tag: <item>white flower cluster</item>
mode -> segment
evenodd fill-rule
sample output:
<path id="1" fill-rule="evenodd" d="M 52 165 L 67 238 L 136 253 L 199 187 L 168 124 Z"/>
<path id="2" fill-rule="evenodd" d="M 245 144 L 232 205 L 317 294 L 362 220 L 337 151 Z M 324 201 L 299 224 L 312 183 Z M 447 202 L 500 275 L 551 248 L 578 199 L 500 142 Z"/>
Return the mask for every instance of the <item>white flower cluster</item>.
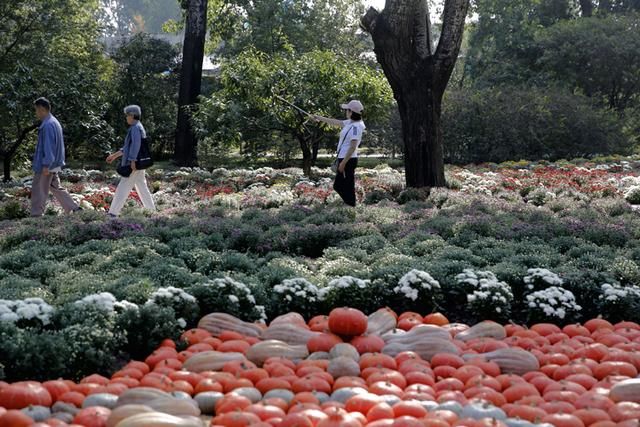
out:
<path id="1" fill-rule="evenodd" d="M 243 196 L 241 202 L 242 208 L 251 207 L 270 208 L 275 207 L 279 207 L 286 204 L 292 203 L 295 199 L 294 194 L 289 188 L 279 185 L 275 185 L 271 187 L 267 187 L 260 183 L 255 183 L 250 185 L 247 189 L 242 192 Z"/>
<path id="2" fill-rule="evenodd" d="M 319 296 L 321 300 L 324 299 L 329 292 L 334 289 L 343 288 L 353 288 L 364 289 L 368 287 L 371 282 L 367 280 L 360 279 L 352 276 L 343 276 L 336 279 L 331 280 L 326 286 L 320 289 Z"/>
<path id="3" fill-rule="evenodd" d="M 403 295 L 407 298 L 413 301 L 417 300 L 420 294 L 425 291 L 429 292 L 440 288 L 439 282 L 432 277 L 429 273 L 417 269 L 413 269 L 407 273 L 399 280 L 398 285 L 393 290 L 394 293 Z"/>
<path id="4" fill-rule="evenodd" d="M 273 291 L 280 294 L 284 294 L 284 299 L 288 301 L 292 301 L 294 297 L 302 298 L 309 302 L 315 302 L 320 300 L 320 289 L 315 285 L 303 278 L 294 278 L 292 279 L 286 279 L 282 281 L 282 283 L 274 286 Z"/>
<path id="5" fill-rule="evenodd" d="M 492 272 L 488 271 L 475 271 L 471 269 L 464 269 L 463 272 L 457 275 L 456 278 L 457 283 L 461 285 L 468 284 L 476 288 L 482 279 L 490 280 L 495 278 L 495 276 Z"/>
<path id="6" fill-rule="evenodd" d="M 151 295 L 149 299 L 146 303 L 146 305 L 157 304 L 167 301 L 168 302 L 177 302 L 175 303 L 184 302 L 196 302 L 196 298 L 183 290 L 179 288 L 171 287 L 164 288 L 160 288 L 155 291 Z"/>
<path id="7" fill-rule="evenodd" d="M 15 323 L 21 320 L 39 320 L 44 326 L 50 323 L 52 314 L 54 313 L 55 309 L 40 298 L 28 298 L 23 300 L 0 300 L 0 321 L 5 322 Z"/>
<path id="8" fill-rule="evenodd" d="M 635 185 L 630 187 L 625 191 L 624 196 L 625 200 L 631 204 L 640 204 L 640 185 Z"/>
<path id="9" fill-rule="evenodd" d="M 640 287 L 636 286 L 625 286 L 618 284 L 612 284 L 606 283 L 601 286 L 602 293 L 599 297 L 600 300 L 611 303 L 615 304 L 620 300 L 624 300 L 630 297 L 640 298 Z"/>
<path id="10" fill-rule="evenodd" d="M 125 310 L 128 309 L 136 309 L 139 307 L 135 304 L 124 300 L 118 302 L 114 295 L 108 292 L 101 292 L 103 293 L 94 294 L 86 296 L 80 300 L 76 301 L 75 304 L 81 306 L 94 306 L 101 310 L 108 312 L 113 312 L 119 309 Z"/>
<path id="11" fill-rule="evenodd" d="M 486 172 L 481 174 L 477 174 L 467 170 L 462 170 L 456 176 L 462 180 L 461 192 L 466 193 L 471 193 L 484 194 L 490 196 L 492 195 L 492 189 L 498 185 L 499 174 L 492 172 Z"/>
<path id="12" fill-rule="evenodd" d="M 506 310 L 513 300 L 513 294 L 511 288 L 506 282 L 499 281 L 492 271 L 474 271 L 470 269 L 465 269 L 462 273 L 456 276 L 457 281 L 460 285 L 466 283 L 471 285 L 474 289 L 472 293 L 467 295 L 467 300 L 470 305 L 479 305 L 483 307 L 492 308 L 499 314 Z"/>
<path id="13" fill-rule="evenodd" d="M 574 294 L 570 291 L 560 287 L 553 286 L 546 289 L 534 292 L 526 296 L 527 303 L 529 308 L 541 310 L 547 316 L 556 317 L 563 320 L 568 312 L 574 312 L 579 311 L 583 308 L 576 303 Z"/>
<path id="14" fill-rule="evenodd" d="M 237 304 L 241 303 L 241 299 L 248 301 L 260 313 L 260 317 L 264 320 L 266 320 L 266 312 L 264 306 L 260 305 L 255 305 L 256 301 L 250 288 L 250 287 L 243 283 L 235 280 L 229 277 L 222 278 L 217 278 L 204 283 L 205 286 L 217 287 L 218 288 L 228 290 L 228 295 L 227 297 L 232 304 Z"/>
<path id="15" fill-rule="evenodd" d="M 553 200 L 557 197 L 553 192 L 541 185 L 537 188 L 533 190 L 528 194 L 526 198 L 528 202 L 536 206 L 540 206 L 548 203 Z"/>
<path id="16" fill-rule="evenodd" d="M 547 269 L 543 268 L 531 268 L 527 270 L 528 274 L 523 279 L 528 289 L 533 290 L 536 283 L 542 282 L 551 286 L 560 286 L 563 284 L 563 280 L 556 274 Z"/>

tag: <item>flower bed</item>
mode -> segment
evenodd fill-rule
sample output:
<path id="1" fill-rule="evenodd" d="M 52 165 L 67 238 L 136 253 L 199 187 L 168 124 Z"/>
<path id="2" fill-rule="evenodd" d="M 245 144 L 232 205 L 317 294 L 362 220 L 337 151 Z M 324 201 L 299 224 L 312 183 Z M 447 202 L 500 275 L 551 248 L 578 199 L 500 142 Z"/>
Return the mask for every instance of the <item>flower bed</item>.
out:
<path id="1" fill-rule="evenodd" d="M 388 168 L 358 170 L 361 204 L 355 212 L 336 203 L 328 170 L 314 170 L 314 179 L 305 178 L 299 169 L 217 170 L 184 169 L 175 171 L 151 170 L 149 178 L 160 212 L 150 217 L 139 210 L 134 197 L 123 219 L 109 220 L 98 211 L 107 208 L 117 178 L 99 171 L 64 171 L 65 184 L 75 195 L 98 209 L 73 216 L 0 222 L 0 299 L 6 301 L 0 305 L 0 362 L 8 379 L 67 377 L 77 379 L 90 372 L 111 372 L 121 360 L 147 353 L 163 338 L 174 337 L 194 325 L 198 315 L 223 310 L 248 320 L 271 319 L 287 311 L 298 311 L 307 318 L 345 304 L 369 312 L 386 305 L 398 311 L 443 311 L 452 321 L 474 322 L 487 319 L 528 323 L 550 320 L 564 325 L 601 315 L 615 322 L 623 320 L 640 321 L 640 217 L 626 197 L 639 182 L 637 162 L 632 160 L 615 163 L 485 165 L 469 168 L 451 168 L 447 171 L 452 188 L 425 191 L 402 190 L 402 174 Z M 29 189 L 16 183 L 3 186 L 0 196 L 1 215 L 24 216 Z M 126 301 L 136 305 L 74 316 L 77 301 L 100 294 L 114 303 Z M 51 308 L 49 324 L 38 320 L 32 298 Z M 173 304 L 162 289 L 189 295 L 189 304 Z M 79 349 L 71 359 L 57 349 L 66 347 Z M 140 326 L 146 321 L 168 325 L 157 330 Z M 15 319 L 20 305 L 33 317 Z M 99 344 L 109 351 L 91 353 Z"/>

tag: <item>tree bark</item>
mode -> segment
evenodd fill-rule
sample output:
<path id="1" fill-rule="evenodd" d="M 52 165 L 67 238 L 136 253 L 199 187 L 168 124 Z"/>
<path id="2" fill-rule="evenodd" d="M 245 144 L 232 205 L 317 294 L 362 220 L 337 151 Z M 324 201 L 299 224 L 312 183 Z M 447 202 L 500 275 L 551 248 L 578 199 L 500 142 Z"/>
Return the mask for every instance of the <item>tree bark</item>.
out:
<path id="1" fill-rule="evenodd" d="M 8 183 L 11 179 L 11 162 L 12 158 L 8 156 L 4 156 L 6 157 L 3 157 L 3 181 Z"/>
<path id="2" fill-rule="evenodd" d="M 442 99 L 453 70 L 461 45 L 465 21 L 469 6 L 469 0 L 445 0 L 441 37 L 434 53 L 427 0 L 387 0 L 385 9 L 381 12 L 371 7 L 361 20 L 362 27 L 371 34 L 374 44 L 374 50 L 393 91 L 401 116 L 407 187 L 445 187 L 442 132 L 440 120 Z"/>
<path id="3" fill-rule="evenodd" d="M 611 1 L 609 0 L 600 0 L 598 4 L 598 12 L 604 14 L 605 14 L 610 12 L 612 8 Z"/>
<path id="4" fill-rule="evenodd" d="M 593 13 L 593 0 L 579 0 L 580 6 L 582 12 L 582 16 L 585 17 L 591 17 Z"/>
<path id="5" fill-rule="evenodd" d="M 192 128 L 188 108 L 197 103 L 201 91 L 202 73 L 202 67 L 207 24 L 207 0 L 189 0 L 186 16 L 186 23 L 183 50 L 183 58 L 178 103 L 178 112 L 174 159 L 179 166 L 193 166 L 197 164 L 197 140 Z"/>
<path id="6" fill-rule="evenodd" d="M 298 139 L 302 153 L 303 157 L 303 174 L 306 176 L 310 176 L 312 163 L 312 152 L 309 140 L 299 133 L 296 137 Z"/>

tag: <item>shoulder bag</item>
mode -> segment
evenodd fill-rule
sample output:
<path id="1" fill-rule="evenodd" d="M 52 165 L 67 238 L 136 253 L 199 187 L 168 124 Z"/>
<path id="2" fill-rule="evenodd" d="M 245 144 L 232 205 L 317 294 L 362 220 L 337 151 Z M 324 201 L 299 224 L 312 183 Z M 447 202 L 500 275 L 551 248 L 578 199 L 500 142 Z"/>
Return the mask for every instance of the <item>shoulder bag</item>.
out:
<path id="1" fill-rule="evenodd" d="M 332 164 L 331 167 L 332 172 L 337 174 L 339 165 L 339 156 L 341 149 L 341 148 L 350 132 L 353 127 L 353 125 L 352 125 L 347 132 L 343 138 L 337 149 L 336 158 Z"/>

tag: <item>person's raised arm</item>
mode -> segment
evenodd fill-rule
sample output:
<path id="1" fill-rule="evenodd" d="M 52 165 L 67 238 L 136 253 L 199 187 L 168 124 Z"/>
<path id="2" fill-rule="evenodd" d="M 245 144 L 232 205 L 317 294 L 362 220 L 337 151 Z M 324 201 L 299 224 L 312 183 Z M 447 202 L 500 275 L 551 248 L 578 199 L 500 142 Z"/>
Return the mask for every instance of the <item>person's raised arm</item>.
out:
<path id="1" fill-rule="evenodd" d="M 315 115 L 311 115 L 312 119 L 318 122 L 322 122 L 332 126 L 338 127 L 342 127 L 345 123 L 341 120 L 333 119 L 334 118 L 329 118 L 317 115 L 313 114 Z"/>

